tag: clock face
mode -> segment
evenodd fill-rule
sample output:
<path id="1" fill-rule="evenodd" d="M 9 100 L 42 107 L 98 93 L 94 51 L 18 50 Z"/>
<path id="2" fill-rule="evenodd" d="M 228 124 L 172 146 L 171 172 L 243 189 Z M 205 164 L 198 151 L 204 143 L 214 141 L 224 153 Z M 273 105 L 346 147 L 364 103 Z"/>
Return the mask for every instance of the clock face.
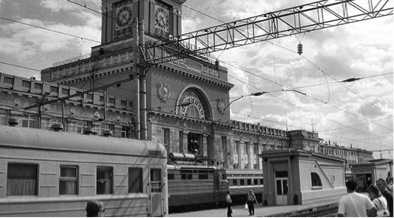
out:
<path id="1" fill-rule="evenodd" d="M 128 6 L 124 6 L 118 11 L 117 16 L 117 25 L 120 27 L 125 27 L 131 23 L 132 17 L 131 8 Z"/>
<path id="2" fill-rule="evenodd" d="M 116 8 L 116 15 L 115 30 L 114 32 L 115 38 L 122 38 L 128 36 L 132 34 L 132 18 L 133 20 L 131 3 L 129 2 L 125 2 L 121 5 L 117 5 Z"/>
<path id="3" fill-rule="evenodd" d="M 169 9 L 165 8 L 164 6 L 156 5 L 155 10 L 155 34 L 163 37 L 167 37 L 169 33 Z"/>

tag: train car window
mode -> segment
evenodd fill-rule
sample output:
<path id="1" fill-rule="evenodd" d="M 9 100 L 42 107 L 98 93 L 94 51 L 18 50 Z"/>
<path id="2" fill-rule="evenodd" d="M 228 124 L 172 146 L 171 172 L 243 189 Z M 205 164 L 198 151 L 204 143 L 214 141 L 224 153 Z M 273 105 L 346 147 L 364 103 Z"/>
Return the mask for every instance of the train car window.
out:
<path id="1" fill-rule="evenodd" d="M 97 194 L 112 194 L 113 192 L 113 169 L 112 167 L 108 167 L 101 166 L 97 167 Z"/>
<path id="2" fill-rule="evenodd" d="M 192 170 L 182 170 L 181 168 L 181 179 L 184 180 L 192 180 Z"/>
<path id="3" fill-rule="evenodd" d="M 251 179 L 247 179 L 247 185 L 251 185 L 252 180 Z"/>
<path id="4" fill-rule="evenodd" d="M 245 185 L 244 180 L 245 179 L 240 179 L 240 185 Z"/>
<path id="5" fill-rule="evenodd" d="M 200 170 L 198 176 L 199 179 L 202 180 L 208 179 L 208 171 L 206 170 Z"/>
<path id="6" fill-rule="evenodd" d="M 175 179 L 175 175 L 172 173 L 170 174 L 168 174 L 168 180 L 174 180 Z"/>
<path id="7" fill-rule="evenodd" d="M 143 192 L 142 181 L 142 168 L 129 168 L 128 171 L 128 180 L 129 178 L 128 185 L 128 193 L 141 193 Z"/>
<path id="8" fill-rule="evenodd" d="M 7 171 L 7 196 L 15 196 L 34 195 L 38 195 L 38 165 L 36 164 L 9 163 Z"/>
<path id="9" fill-rule="evenodd" d="M 161 192 L 161 169 L 151 169 L 151 178 L 152 192 Z"/>
<path id="10" fill-rule="evenodd" d="M 60 170 L 59 187 L 59 195 L 74 195 L 78 194 L 78 167 L 76 166 L 60 166 Z"/>

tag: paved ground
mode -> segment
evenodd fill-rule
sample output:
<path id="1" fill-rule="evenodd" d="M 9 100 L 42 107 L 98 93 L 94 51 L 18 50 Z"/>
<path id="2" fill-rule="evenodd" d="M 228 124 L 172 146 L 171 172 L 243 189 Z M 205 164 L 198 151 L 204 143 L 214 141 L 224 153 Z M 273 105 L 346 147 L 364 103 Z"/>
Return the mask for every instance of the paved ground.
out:
<path id="1" fill-rule="evenodd" d="M 321 201 L 315 201 L 308 204 L 300 205 L 273 206 L 262 206 L 261 204 L 255 205 L 255 217 L 272 216 L 285 216 L 290 213 L 294 213 L 298 211 L 307 210 L 316 210 L 316 207 L 330 205 L 338 203 L 341 196 L 327 200 Z M 221 208 L 219 209 L 214 209 L 201 211 L 197 211 L 181 213 L 169 214 L 170 217 L 227 217 L 227 208 Z M 249 212 L 244 209 L 244 205 L 233 206 L 233 217 L 249 217 Z"/>

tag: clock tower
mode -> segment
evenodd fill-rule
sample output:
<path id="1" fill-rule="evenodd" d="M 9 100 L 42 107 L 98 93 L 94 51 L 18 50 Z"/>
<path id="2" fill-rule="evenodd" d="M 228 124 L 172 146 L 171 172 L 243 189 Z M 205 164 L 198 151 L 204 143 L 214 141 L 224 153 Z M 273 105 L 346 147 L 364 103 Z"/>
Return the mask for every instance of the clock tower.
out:
<path id="1" fill-rule="evenodd" d="M 139 21 L 143 20 L 144 24 L 145 36 L 150 40 L 167 38 L 171 35 L 181 35 L 181 10 L 182 4 L 187 0 L 102 0 L 102 10 L 103 14 L 102 19 L 102 45 L 107 45 L 127 40 L 131 40 L 133 33 L 133 25 L 134 17 L 138 17 Z"/>

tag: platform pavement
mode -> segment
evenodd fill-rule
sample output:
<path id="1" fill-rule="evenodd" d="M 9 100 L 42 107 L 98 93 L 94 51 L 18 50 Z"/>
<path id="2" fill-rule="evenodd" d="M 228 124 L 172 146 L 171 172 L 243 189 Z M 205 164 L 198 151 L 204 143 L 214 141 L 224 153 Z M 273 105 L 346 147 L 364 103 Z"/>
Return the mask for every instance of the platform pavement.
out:
<path id="1" fill-rule="evenodd" d="M 322 200 L 316 200 L 312 202 L 301 205 L 295 205 L 273 206 L 264 206 L 260 203 L 255 205 L 255 214 L 252 216 L 259 217 L 264 217 L 271 216 L 282 217 L 297 213 L 297 211 L 303 211 L 308 210 L 312 211 L 317 210 L 317 207 L 320 207 L 336 205 L 338 204 L 339 200 L 342 196 L 339 196 L 328 199 Z M 227 217 L 227 208 L 220 208 L 218 209 L 213 209 L 201 211 L 194 211 L 190 212 L 169 214 L 170 217 Z M 237 205 L 233 207 L 233 217 L 249 217 L 249 211 L 244 209 L 244 205 Z"/>

